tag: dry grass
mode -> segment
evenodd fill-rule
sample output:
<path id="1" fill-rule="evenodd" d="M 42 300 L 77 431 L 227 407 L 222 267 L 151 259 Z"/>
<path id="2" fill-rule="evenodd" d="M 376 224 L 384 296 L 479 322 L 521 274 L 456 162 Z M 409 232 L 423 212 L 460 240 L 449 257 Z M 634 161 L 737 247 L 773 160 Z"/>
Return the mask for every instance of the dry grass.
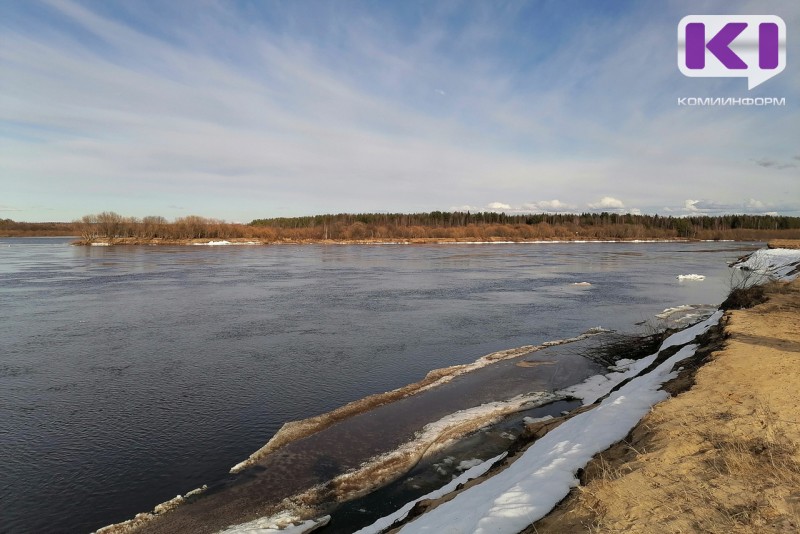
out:
<path id="1" fill-rule="evenodd" d="M 591 461 L 581 476 L 581 485 L 550 514 L 526 532 L 552 533 L 575 532 L 678 533 L 699 532 L 722 533 L 771 533 L 800 532 L 800 397 L 800 331 L 797 327 L 800 304 L 800 280 L 790 284 L 770 284 L 764 288 L 769 301 L 750 310 L 728 312 L 724 320 L 725 347 L 709 355 L 707 364 L 698 369 L 691 389 L 672 392 L 677 396 L 656 406 L 626 438 Z"/>
<path id="2" fill-rule="evenodd" d="M 730 412 L 722 412 L 715 417 L 720 423 L 719 430 L 700 433 L 696 455 L 701 458 L 690 479 L 668 472 L 648 472 L 645 452 L 626 444 L 629 453 L 623 462 L 619 461 L 619 449 L 609 456 L 601 454 L 591 463 L 591 482 L 579 487 L 577 497 L 584 511 L 583 516 L 571 528 L 586 532 L 706 532 L 714 534 L 800 531 L 800 448 L 789 436 L 787 425 L 798 425 L 793 421 L 781 421 L 764 403 L 754 416 L 763 424 L 763 432 L 757 435 L 736 434 L 737 416 Z M 638 488 L 640 479 L 645 479 L 661 489 L 662 496 L 655 505 L 658 517 L 666 522 L 655 525 L 621 523 L 610 505 L 635 502 L 637 497 L 631 488 Z M 528 532 L 553 532 L 548 527 L 533 529 Z"/>

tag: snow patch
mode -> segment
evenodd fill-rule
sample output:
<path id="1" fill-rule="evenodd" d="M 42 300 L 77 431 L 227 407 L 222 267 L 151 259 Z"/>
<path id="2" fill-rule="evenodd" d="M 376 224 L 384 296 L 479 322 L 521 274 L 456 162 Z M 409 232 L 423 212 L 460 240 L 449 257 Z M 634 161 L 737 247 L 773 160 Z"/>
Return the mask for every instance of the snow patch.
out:
<path id="1" fill-rule="evenodd" d="M 700 281 L 705 280 L 705 276 L 704 275 L 694 274 L 682 274 L 675 277 L 679 280 L 684 281 L 682 280 Z"/>
<path id="2" fill-rule="evenodd" d="M 758 274 L 776 279 L 793 280 L 800 274 L 800 249 L 760 249 L 755 251 L 743 260 L 735 262 L 731 266 L 739 269 L 752 271 Z"/>
<path id="3" fill-rule="evenodd" d="M 399 520 L 404 519 L 416 504 L 421 501 L 431 499 L 436 499 L 455 491 L 458 485 L 465 483 L 484 474 L 498 461 L 504 458 L 507 454 L 505 452 L 495 457 L 469 469 L 454 479 L 444 486 L 417 499 L 408 503 L 392 514 L 384 517 L 378 520 L 374 523 L 356 532 L 356 534 L 377 534 L 383 531 Z"/>
<path id="4" fill-rule="evenodd" d="M 481 465 L 483 462 L 483 460 L 477 459 L 472 459 L 468 460 L 461 461 L 455 469 L 461 472 L 466 471 L 474 467 Z"/>
<path id="5" fill-rule="evenodd" d="M 593 284 L 583 281 L 585 282 L 579 282 L 573 283 L 570 285 L 575 286 L 590 286 Z"/>
<path id="6" fill-rule="evenodd" d="M 653 363 L 658 355 L 658 351 L 656 353 L 637 360 L 619 360 L 613 368 L 614 372 L 603 375 L 594 375 L 583 382 L 567 388 L 561 391 L 563 394 L 581 399 L 584 406 L 593 404 L 626 379 L 636 376 Z M 717 323 L 723 312 L 718 310 L 709 319 L 674 334 L 665 340 L 660 348 L 659 352 L 673 346 L 683 345 L 693 340 L 696 336 L 700 335 Z"/>

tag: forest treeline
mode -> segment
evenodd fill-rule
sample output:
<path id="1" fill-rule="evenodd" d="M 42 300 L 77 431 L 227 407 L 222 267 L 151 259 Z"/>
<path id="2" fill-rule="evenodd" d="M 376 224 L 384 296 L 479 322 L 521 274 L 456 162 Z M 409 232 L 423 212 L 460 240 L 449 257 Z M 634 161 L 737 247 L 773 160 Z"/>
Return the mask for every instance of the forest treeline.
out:
<path id="1" fill-rule="evenodd" d="M 26 222 L 18 222 L 11 219 L 0 219 L 0 236 L 5 237 L 17 237 L 58 236 L 74 236 L 78 234 L 75 230 L 74 223 L 54 222 L 40 222 L 36 223 Z"/>
<path id="2" fill-rule="evenodd" d="M 553 228 L 568 228 L 574 232 L 594 228 L 623 227 L 640 228 L 649 231 L 662 231 L 673 232 L 676 237 L 691 237 L 698 231 L 718 231 L 744 229 L 765 230 L 800 230 L 800 217 L 760 215 L 733 215 L 682 217 L 634 214 L 621 214 L 608 212 L 573 214 L 527 214 L 511 215 L 500 212 L 433 212 L 408 214 L 400 213 L 378 213 L 319 215 L 303 217 L 259 219 L 252 221 L 249 225 L 285 229 L 332 227 L 336 225 L 346 227 L 359 224 L 372 228 L 398 228 L 419 227 L 437 229 L 495 226 L 536 226 L 545 224 Z"/>
<path id="3" fill-rule="evenodd" d="M 194 239 L 255 239 L 266 242 L 336 240 L 404 240 L 427 239 L 479 240 L 671 239 L 678 238 L 720 240 L 764 240 L 776 238 L 800 239 L 800 217 L 760 215 L 733 215 L 682 217 L 614 213 L 552 214 L 536 214 L 512 215 L 494 212 L 434 212 L 408 214 L 393 213 L 336 214 L 286 218 L 257 219 L 246 225 L 191 215 L 170 221 L 161 216 L 127 217 L 111 212 L 89 215 L 71 223 L 18 223 L 8 219 L 0 220 L 0 235 L 76 235 L 86 244 L 97 240 L 126 240 L 130 242 L 173 242 Z"/>

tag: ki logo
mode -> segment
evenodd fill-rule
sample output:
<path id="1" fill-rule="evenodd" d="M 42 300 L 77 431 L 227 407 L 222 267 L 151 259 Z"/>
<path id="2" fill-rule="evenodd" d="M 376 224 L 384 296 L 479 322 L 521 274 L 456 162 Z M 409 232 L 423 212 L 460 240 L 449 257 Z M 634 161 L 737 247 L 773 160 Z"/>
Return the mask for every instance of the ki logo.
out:
<path id="1" fill-rule="evenodd" d="M 772 15 L 691 15 L 683 18 L 678 25 L 678 68 L 687 77 L 747 77 L 748 89 L 752 89 L 783 71 L 786 65 L 786 24 L 780 17 Z"/>

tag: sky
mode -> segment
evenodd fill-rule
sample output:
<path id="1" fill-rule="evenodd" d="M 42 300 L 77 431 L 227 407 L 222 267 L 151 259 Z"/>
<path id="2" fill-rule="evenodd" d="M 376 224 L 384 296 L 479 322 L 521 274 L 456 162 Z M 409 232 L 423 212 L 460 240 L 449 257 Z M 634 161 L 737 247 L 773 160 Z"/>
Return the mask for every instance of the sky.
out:
<path id="1" fill-rule="evenodd" d="M 260 218 L 347 212 L 502 211 L 507 213 L 612 211 L 676 216 L 731 213 L 800 214 L 800 4 L 796 1 L 485 1 L 153 1 L 3 0 L 0 4 L 0 217 L 23 221 L 68 221 L 105 210 L 136 217 L 159 215 L 172 219 L 192 214 L 239 222 Z M 746 78 L 686 77 L 678 69 L 677 25 L 686 14 L 768 14 L 780 16 L 787 26 L 786 70 L 749 91 Z M 786 98 L 783 106 L 679 106 L 679 98 Z"/>

